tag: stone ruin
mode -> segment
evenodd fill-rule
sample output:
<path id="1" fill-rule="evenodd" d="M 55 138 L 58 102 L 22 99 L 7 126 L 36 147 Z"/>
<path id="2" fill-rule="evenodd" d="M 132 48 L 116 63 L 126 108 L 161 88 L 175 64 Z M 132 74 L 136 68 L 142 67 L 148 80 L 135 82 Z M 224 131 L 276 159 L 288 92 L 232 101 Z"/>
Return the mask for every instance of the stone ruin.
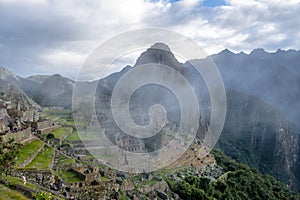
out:
<path id="1" fill-rule="evenodd" d="M 55 178 L 51 171 L 49 170 L 27 169 L 11 169 L 13 170 L 9 173 L 14 177 L 17 177 L 23 180 L 24 180 L 24 176 L 27 183 L 28 182 L 29 182 L 40 186 L 45 188 L 49 188 L 54 184 L 55 180 Z"/>
<path id="2" fill-rule="evenodd" d="M 118 187 L 114 184 L 115 182 L 115 175 L 111 170 L 107 169 L 100 169 L 99 167 L 95 166 L 81 166 L 74 164 L 76 165 L 69 165 L 61 168 L 63 169 L 78 174 L 76 175 L 80 177 L 85 180 L 81 182 L 75 182 L 67 183 L 66 186 L 65 191 L 66 189 L 66 194 L 67 199 L 89 199 L 93 198 L 97 199 L 106 196 L 107 191 L 118 190 Z M 104 182 L 100 181 L 102 176 L 104 176 L 110 179 L 110 180 Z"/>

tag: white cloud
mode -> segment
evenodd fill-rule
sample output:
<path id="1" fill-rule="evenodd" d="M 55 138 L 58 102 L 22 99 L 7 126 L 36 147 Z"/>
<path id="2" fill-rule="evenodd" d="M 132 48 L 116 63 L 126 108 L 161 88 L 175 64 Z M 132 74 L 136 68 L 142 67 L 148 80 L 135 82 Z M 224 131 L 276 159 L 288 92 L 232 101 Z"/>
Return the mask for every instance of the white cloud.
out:
<path id="1" fill-rule="evenodd" d="M 94 0 L 87 1 L 57 0 L 26 0 L 22 1 L 12 0 L 0 0 L 0 41 L 1 45 L 0 52 L 0 58 L 5 66 L 9 66 L 17 71 L 30 73 L 31 66 L 35 65 L 44 66 L 44 71 L 59 70 L 52 73 L 61 73 L 74 78 L 76 66 L 79 66 L 88 53 L 100 43 L 119 33 L 137 28 L 148 27 L 159 27 L 173 30 L 192 38 L 197 42 L 210 54 L 216 53 L 226 48 L 238 52 L 243 51 L 248 52 L 255 48 L 261 47 L 273 51 L 279 48 L 285 49 L 290 48 L 299 49 L 300 43 L 299 29 L 300 25 L 299 13 L 300 7 L 300 0 L 250 0 L 246 1 L 236 0 L 226 0 L 226 5 L 213 8 L 208 8 L 201 6 L 201 0 L 184 0 L 174 3 L 167 0 L 154 1 L 134 0 L 129 1 L 121 0 L 102 1 Z M 26 56 L 26 62 L 20 59 Z"/>

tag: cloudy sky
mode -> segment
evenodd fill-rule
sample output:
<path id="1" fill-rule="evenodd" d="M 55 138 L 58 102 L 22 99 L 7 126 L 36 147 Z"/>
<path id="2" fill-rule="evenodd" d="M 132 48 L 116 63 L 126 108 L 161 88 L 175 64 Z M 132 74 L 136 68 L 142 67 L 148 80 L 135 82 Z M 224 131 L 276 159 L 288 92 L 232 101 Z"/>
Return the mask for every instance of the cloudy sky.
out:
<path id="1" fill-rule="evenodd" d="M 300 0 L 181 0 L 177 1 L 165 0 L 111 0 L 107 1 L 101 0 L 16 0 L 0 0 L 0 64 L 21 76 L 27 76 L 35 74 L 51 74 L 58 73 L 74 79 L 79 68 L 91 51 L 100 44 L 113 36 L 123 32 L 146 27 L 158 27 L 175 31 L 193 39 L 209 54 L 213 54 L 227 48 L 234 52 L 243 51 L 247 53 L 256 48 L 263 48 L 268 51 L 275 51 L 279 49 L 300 49 Z"/>

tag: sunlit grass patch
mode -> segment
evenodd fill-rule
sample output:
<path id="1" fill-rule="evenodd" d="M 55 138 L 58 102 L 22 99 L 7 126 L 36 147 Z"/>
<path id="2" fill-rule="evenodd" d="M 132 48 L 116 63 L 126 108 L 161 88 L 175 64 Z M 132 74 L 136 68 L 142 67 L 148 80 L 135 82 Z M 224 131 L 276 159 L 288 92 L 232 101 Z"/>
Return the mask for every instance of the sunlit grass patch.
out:
<path id="1" fill-rule="evenodd" d="M 54 153 L 54 149 L 51 148 L 47 146 L 45 146 L 33 160 L 33 161 L 26 166 L 26 168 L 30 168 L 45 169 L 49 168 L 49 166 L 52 161 Z"/>
<path id="2" fill-rule="evenodd" d="M 43 143 L 41 142 L 42 141 L 36 140 L 30 143 L 26 144 L 19 149 L 16 160 L 16 165 L 18 165 L 24 163 L 24 161 L 28 159 L 31 155 L 41 147 Z"/>

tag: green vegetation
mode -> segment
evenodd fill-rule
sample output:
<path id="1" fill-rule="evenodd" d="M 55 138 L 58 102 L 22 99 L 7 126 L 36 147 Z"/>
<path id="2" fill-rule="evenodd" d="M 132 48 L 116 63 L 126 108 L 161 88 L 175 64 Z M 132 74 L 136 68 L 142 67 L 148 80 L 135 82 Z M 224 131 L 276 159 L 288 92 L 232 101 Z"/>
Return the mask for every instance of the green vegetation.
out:
<path id="1" fill-rule="evenodd" d="M 38 186 L 31 184 L 27 182 L 25 186 L 23 180 L 20 179 L 15 177 L 10 176 L 6 176 L 5 179 L 5 186 L 9 187 L 10 188 L 15 188 L 16 186 L 20 186 L 28 188 L 31 190 L 36 191 L 40 191 L 40 188 Z M 43 192 L 37 192 L 36 194 L 31 194 L 35 196 L 43 197 L 42 193 L 46 193 L 47 195 L 44 196 L 44 197 L 49 196 L 50 193 L 41 191 Z M 55 195 L 56 194 L 51 194 L 54 200 L 55 199 L 59 200 L 63 198 L 60 197 Z M 8 199 L 20 199 L 18 198 L 5 198 L 5 200 Z M 14 193 L 19 193 L 16 191 L 14 191 Z M 1 195 L 0 196 L 3 195 L 1 191 Z M 20 198 L 21 200 L 23 199 L 21 198 Z M 5 193 L 4 195 L 6 195 Z M 1 196 L 0 199 L 1 200 Z"/>
<path id="2" fill-rule="evenodd" d="M 298 195 L 291 192 L 285 185 L 268 175 L 261 175 L 256 169 L 252 169 L 245 165 L 237 163 L 225 156 L 219 151 L 214 151 L 214 154 L 219 165 L 221 165 L 227 174 L 226 176 L 223 176 L 215 181 L 212 181 L 207 178 L 201 178 L 194 176 L 190 176 L 181 181 L 177 182 L 167 180 L 172 190 L 184 199 L 290 199 L 288 200 L 299 199 Z"/>
<path id="3" fill-rule="evenodd" d="M 10 176 L 6 176 L 5 179 L 6 184 L 5 185 L 9 187 L 13 187 L 17 185 L 23 185 L 24 187 L 24 183 L 23 180 L 20 179 L 15 177 Z M 37 190 L 40 189 L 36 186 L 27 182 L 26 185 L 26 187 L 31 189 L 33 190 Z"/>
<path id="4" fill-rule="evenodd" d="M 103 182 L 111 180 L 110 179 L 106 177 L 102 176 L 101 175 L 100 180 Z"/>
<path id="5" fill-rule="evenodd" d="M 72 117 L 72 110 L 66 110 L 52 109 L 48 109 L 43 112 L 43 116 L 52 120 L 55 122 L 68 126 L 73 126 L 75 125 L 74 121 Z"/>
<path id="6" fill-rule="evenodd" d="M 71 116 L 72 114 L 72 110 L 58 109 L 48 109 L 44 111 L 43 110 L 43 114 L 46 116 L 56 116 L 54 117 L 61 116 Z"/>
<path id="7" fill-rule="evenodd" d="M 17 155 L 16 159 L 15 164 L 20 164 L 25 163 L 23 162 L 27 159 L 36 151 L 41 147 L 43 143 L 41 141 L 37 140 L 34 141 L 30 143 L 26 144 L 20 148 L 17 154 Z"/>
<path id="8" fill-rule="evenodd" d="M 20 147 L 20 144 L 14 142 L 14 139 L 10 139 L 6 142 L 4 142 L 2 137 L 0 137 L 0 174 L 4 172 L 4 173 L 8 172 L 14 163 L 14 160 L 17 154 Z"/>
<path id="9" fill-rule="evenodd" d="M 48 192 L 39 192 L 33 196 L 36 198 L 34 199 L 39 200 L 51 200 L 52 198 L 52 194 Z"/>
<path id="10" fill-rule="evenodd" d="M 32 168 L 45 169 L 49 168 L 49 166 L 52 161 L 54 153 L 54 149 L 51 148 L 47 146 L 45 146 L 38 154 L 33 160 L 33 161 L 26 166 L 26 168 Z"/>
<path id="11" fill-rule="evenodd" d="M 21 200 L 27 200 L 29 199 L 22 194 L 16 191 L 12 190 L 9 188 L 1 184 L 0 185 L 0 200 L 16 199 Z"/>
<path id="12" fill-rule="evenodd" d="M 101 140 L 102 136 L 103 135 L 98 132 L 94 131 L 95 132 L 91 131 L 85 133 L 87 134 L 84 133 L 79 136 L 77 131 L 75 129 L 71 134 L 67 136 L 65 140 L 72 141 L 87 140 L 85 141 L 92 140 Z"/>
<path id="13" fill-rule="evenodd" d="M 80 139 L 80 138 L 77 131 L 76 130 L 72 130 L 74 131 L 69 135 L 67 136 L 65 140 L 72 141 L 79 141 Z"/>
<path id="14" fill-rule="evenodd" d="M 69 183 L 70 182 L 79 182 L 84 181 L 84 179 L 76 174 L 77 173 L 69 171 L 61 170 L 60 169 L 59 174 L 65 181 Z"/>
<path id="15" fill-rule="evenodd" d="M 72 131 L 72 128 L 68 127 L 63 127 L 59 128 L 51 132 L 54 136 L 54 138 L 60 139 L 60 138 L 64 137 L 64 136 Z"/>
<path id="16" fill-rule="evenodd" d="M 59 162 L 58 163 L 59 165 L 68 164 L 72 164 L 76 162 L 74 158 L 69 158 L 63 155 L 60 155 Z"/>

